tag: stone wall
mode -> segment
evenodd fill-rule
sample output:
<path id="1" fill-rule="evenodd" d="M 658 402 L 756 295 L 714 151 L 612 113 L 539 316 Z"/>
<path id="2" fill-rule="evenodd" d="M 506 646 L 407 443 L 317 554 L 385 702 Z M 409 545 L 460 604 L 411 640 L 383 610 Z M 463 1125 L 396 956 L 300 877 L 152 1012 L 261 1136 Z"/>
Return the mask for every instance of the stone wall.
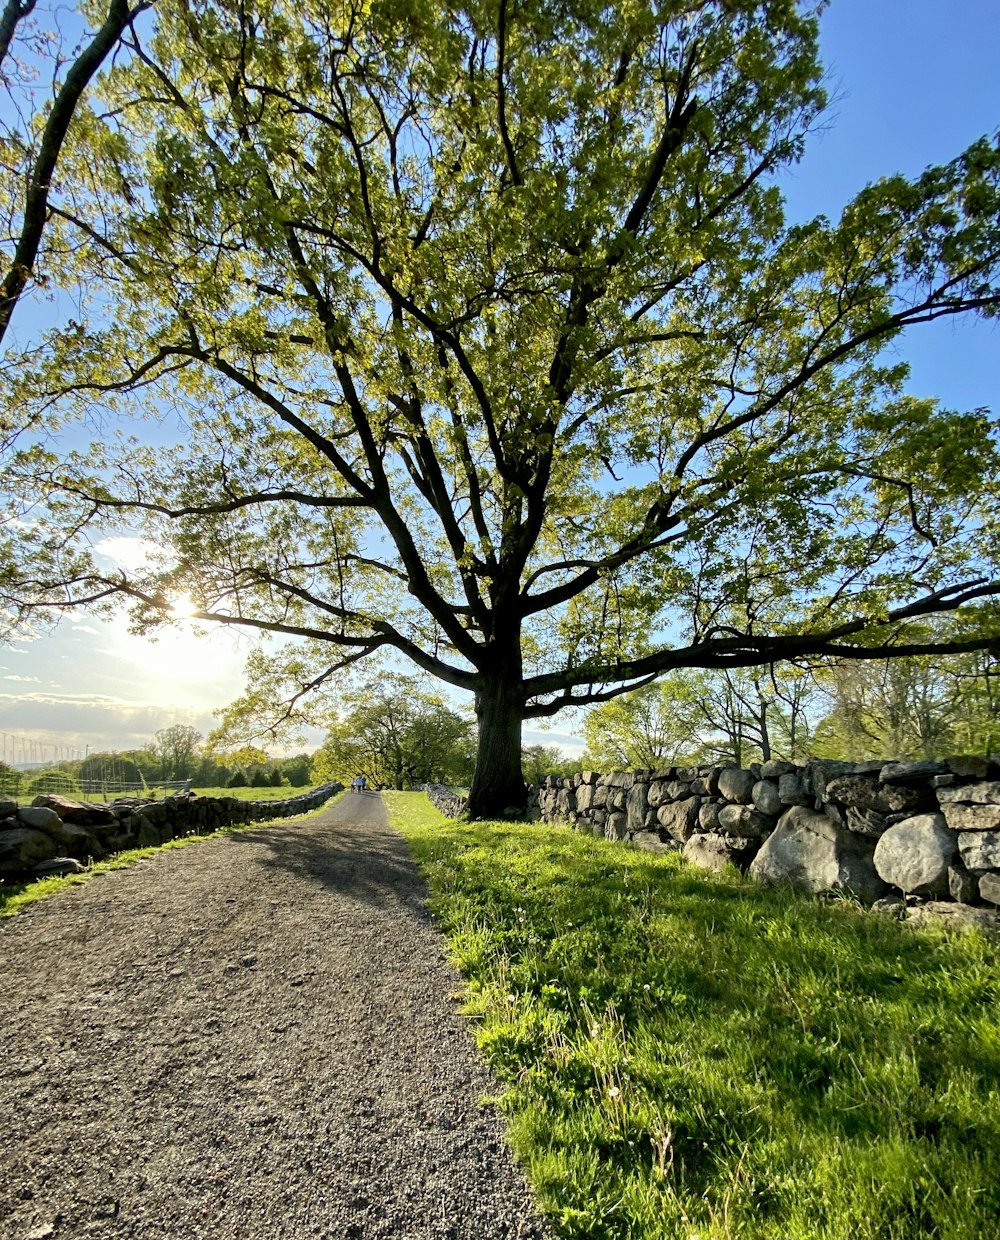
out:
<path id="1" fill-rule="evenodd" d="M 429 783 L 424 785 L 424 790 L 429 799 L 436 808 L 447 817 L 458 818 L 465 812 L 467 805 L 466 799 L 453 792 L 450 788 L 442 785 Z"/>
<path id="2" fill-rule="evenodd" d="M 80 871 L 88 859 L 98 859 L 126 849 L 156 846 L 178 837 L 209 833 L 221 827 L 299 815 L 318 808 L 344 786 L 335 782 L 277 801 L 249 801 L 228 797 L 171 796 L 159 801 L 130 797 L 121 798 L 108 805 L 83 803 L 55 794 L 38 795 L 29 807 L 10 800 L 0 800 L 0 880 Z"/>
<path id="3" fill-rule="evenodd" d="M 762 882 L 786 883 L 809 893 L 842 891 L 921 921 L 928 913 L 996 930 L 1000 921 L 1000 759 L 958 755 L 945 761 L 847 763 L 813 758 L 799 763 L 772 761 L 745 769 L 730 765 L 600 774 L 587 772 L 568 779 L 549 777 L 535 793 L 535 817 L 655 852 L 679 850 L 694 865 L 717 870 L 730 863 Z"/>

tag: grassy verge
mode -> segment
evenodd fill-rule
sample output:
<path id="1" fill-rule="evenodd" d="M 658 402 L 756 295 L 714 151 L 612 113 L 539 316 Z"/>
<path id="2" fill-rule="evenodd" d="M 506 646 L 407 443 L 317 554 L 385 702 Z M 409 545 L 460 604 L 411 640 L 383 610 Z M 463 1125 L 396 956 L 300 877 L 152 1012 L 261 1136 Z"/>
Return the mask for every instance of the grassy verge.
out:
<path id="1" fill-rule="evenodd" d="M 996 1235 L 1000 1191 L 1000 948 L 971 933 L 957 938 L 904 927 L 844 902 L 814 901 L 745 883 L 735 872 L 717 877 L 687 868 L 677 856 L 657 857 L 544 826 L 448 823 L 419 794 L 384 794 L 431 887 L 433 906 L 467 981 L 466 1009 L 482 1051 L 503 1085 L 511 1139 L 560 1235 L 598 1240 L 974 1240 Z"/>
<path id="2" fill-rule="evenodd" d="M 159 853 L 186 847 L 226 835 L 267 826 L 269 822 L 265 820 L 222 827 L 210 833 L 185 836 L 158 846 L 122 851 L 103 861 L 92 863 L 83 873 L 39 879 L 22 884 L 5 884 L 0 880 L 0 919 L 14 915 L 29 905 L 59 892 L 88 881 L 93 876 L 130 866 L 146 858 Z M 274 820 L 281 825 L 294 824 L 328 809 L 342 794 L 338 793 L 320 809 L 307 814 Z"/>

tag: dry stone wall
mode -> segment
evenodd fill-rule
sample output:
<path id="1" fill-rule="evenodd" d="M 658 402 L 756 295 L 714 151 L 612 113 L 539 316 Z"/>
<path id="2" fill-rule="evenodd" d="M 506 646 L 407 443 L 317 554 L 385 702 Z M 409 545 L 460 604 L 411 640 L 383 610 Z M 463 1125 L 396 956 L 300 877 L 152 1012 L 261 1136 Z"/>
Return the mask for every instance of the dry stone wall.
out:
<path id="1" fill-rule="evenodd" d="M 221 827 L 299 815 L 320 807 L 344 786 L 334 782 L 286 799 L 270 801 L 247 801 L 229 797 L 172 796 L 159 801 L 139 798 L 121 798 L 108 805 L 81 803 L 56 794 L 38 795 L 30 806 L 20 806 L 13 800 L 0 800 L 0 881 L 81 871 L 85 862 L 128 849 L 155 846 L 183 836 L 209 833 Z"/>
<path id="2" fill-rule="evenodd" d="M 535 817 L 655 852 L 682 851 L 686 860 L 706 869 L 720 869 L 730 863 L 762 882 L 791 885 L 808 893 L 844 892 L 916 920 L 935 914 L 994 931 L 1000 923 L 1000 758 L 957 755 L 944 761 L 846 763 L 814 758 L 798 763 L 776 760 L 744 768 L 728 765 L 601 774 L 586 772 L 569 779 L 548 778 L 535 794 Z"/>

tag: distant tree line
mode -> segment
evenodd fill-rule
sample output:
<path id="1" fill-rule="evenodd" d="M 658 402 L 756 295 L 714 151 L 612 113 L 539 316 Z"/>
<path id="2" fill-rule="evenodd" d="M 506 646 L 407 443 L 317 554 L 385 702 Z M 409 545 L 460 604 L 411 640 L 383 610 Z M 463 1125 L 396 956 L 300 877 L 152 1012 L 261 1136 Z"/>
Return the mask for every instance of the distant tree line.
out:
<path id="1" fill-rule="evenodd" d="M 956 752 L 1000 753 L 1000 661 L 993 652 L 978 651 L 951 657 L 930 656 L 861 662 L 839 661 L 733 670 L 677 672 L 592 710 L 585 723 L 586 763 L 601 771 L 730 760 L 742 765 L 775 757 L 794 759 L 807 755 L 847 760 L 938 758 Z"/>

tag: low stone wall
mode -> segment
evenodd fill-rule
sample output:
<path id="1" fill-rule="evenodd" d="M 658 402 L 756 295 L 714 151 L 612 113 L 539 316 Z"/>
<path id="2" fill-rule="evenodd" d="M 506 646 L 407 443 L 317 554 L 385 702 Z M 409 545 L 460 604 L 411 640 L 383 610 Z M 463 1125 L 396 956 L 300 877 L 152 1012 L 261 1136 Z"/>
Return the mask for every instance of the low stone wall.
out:
<path id="1" fill-rule="evenodd" d="M 760 881 L 789 884 L 809 893 L 843 891 L 919 920 L 929 912 L 995 930 L 1000 923 L 1000 759 L 958 755 L 945 761 L 845 763 L 813 758 L 797 764 L 776 760 L 743 769 L 730 765 L 606 774 L 587 772 L 570 779 L 548 778 L 536 792 L 536 817 L 656 852 L 682 850 L 686 859 L 703 868 L 720 869 L 730 862 Z"/>
<path id="2" fill-rule="evenodd" d="M 424 784 L 424 791 L 434 806 L 447 817 L 457 818 L 464 814 L 467 806 L 466 799 L 458 795 L 446 786 L 435 784 Z"/>
<path id="3" fill-rule="evenodd" d="M 344 787 L 334 782 L 279 801 L 247 801 L 229 797 L 171 796 L 159 801 L 125 796 L 108 805 L 83 803 L 55 794 L 38 795 L 30 806 L 19 806 L 14 801 L 0 800 L 0 880 L 71 872 L 83 869 L 83 862 L 132 848 L 156 846 L 178 837 L 209 833 L 221 827 L 299 815 L 318 808 Z"/>

